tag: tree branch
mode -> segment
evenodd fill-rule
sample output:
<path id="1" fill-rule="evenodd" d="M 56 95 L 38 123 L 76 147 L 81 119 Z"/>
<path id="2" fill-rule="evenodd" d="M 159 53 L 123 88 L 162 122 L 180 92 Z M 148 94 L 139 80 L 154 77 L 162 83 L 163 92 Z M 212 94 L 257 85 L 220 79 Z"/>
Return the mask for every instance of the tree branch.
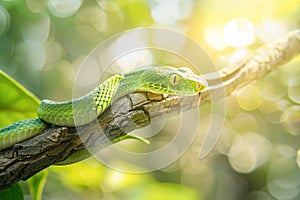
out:
<path id="1" fill-rule="evenodd" d="M 242 60 L 215 73 L 206 74 L 205 79 L 207 80 L 210 87 L 209 91 L 202 93 L 202 101 L 207 102 L 211 101 L 211 97 L 210 93 L 214 92 L 214 98 L 218 99 L 223 97 L 223 93 L 218 91 L 223 90 L 225 91 L 225 96 L 230 96 L 232 93 L 254 81 L 258 80 L 272 71 L 276 70 L 280 66 L 288 62 L 296 55 L 300 53 L 300 30 L 290 31 L 287 35 L 272 42 L 266 44 L 261 47 L 253 52 L 250 56 Z"/>
<path id="2" fill-rule="evenodd" d="M 0 151 L 0 190 L 7 188 L 19 181 L 27 179 L 43 169 L 53 164 L 63 161 L 74 153 L 83 149 L 82 142 L 95 141 L 100 142 L 103 147 L 110 144 L 109 141 L 120 137 L 136 129 L 146 126 L 150 124 L 151 119 L 164 113 L 170 113 L 177 114 L 183 109 L 188 109 L 197 106 L 197 97 L 185 97 L 156 95 L 148 93 L 134 93 L 123 97 L 114 103 L 114 107 L 119 109 L 109 109 L 102 114 L 96 121 L 77 128 L 50 126 L 40 134 L 23 142 L 19 143 L 8 149 Z M 209 90 L 201 93 L 202 105 L 212 100 L 211 92 L 217 94 L 216 98 L 222 97 L 218 91 L 223 90 L 226 96 L 232 95 L 231 93 L 252 82 L 259 79 L 277 68 L 281 65 L 289 61 L 296 55 L 300 53 L 300 29 L 290 33 L 284 38 L 265 45 L 253 52 L 251 56 L 244 60 L 233 65 L 223 69 L 216 73 L 206 74 L 205 77 L 209 84 Z M 78 132 L 84 133 L 84 138 L 78 136 Z M 100 125 L 102 132 L 97 131 Z"/>

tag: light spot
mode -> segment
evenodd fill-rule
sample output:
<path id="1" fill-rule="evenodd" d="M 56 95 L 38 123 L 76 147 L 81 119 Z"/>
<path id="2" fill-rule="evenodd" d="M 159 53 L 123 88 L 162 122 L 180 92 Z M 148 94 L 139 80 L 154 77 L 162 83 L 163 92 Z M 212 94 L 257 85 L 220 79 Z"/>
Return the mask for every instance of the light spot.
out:
<path id="1" fill-rule="evenodd" d="M 97 0 L 98 5 L 102 8 L 100 9 L 104 9 L 102 10 L 113 12 L 118 11 L 120 10 L 120 6 L 116 3 L 113 1 Z"/>
<path id="2" fill-rule="evenodd" d="M 178 20 L 184 19 L 190 16 L 191 12 L 193 8 L 193 1 L 191 0 L 184 0 L 186 1 L 180 0 L 153 0 L 150 2 L 151 12 L 152 16 L 154 20 L 155 21 L 160 24 L 172 25 L 178 22 Z"/>
<path id="3" fill-rule="evenodd" d="M 224 30 L 224 38 L 226 43 L 230 46 L 239 48 L 240 47 L 245 47 L 250 45 L 254 42 L 255 36 L 255 31 L 253 26 L 247 19 L 241 18 L 235 18 L 230 21 L 225 25 Z"/>
<path id="4" fill-rule="evenodd" d="M 261 90 L 262 90 L 262 95 L 264 99 L 271 101 L 278 101 L 282 99 L 286 94 L 286 88 L 279 82 L 273 83 L 275 82 L 271 81 L 264 84 L 264 85 Z"/>
<path id="5" fill-rule="evenodd" d="M 45 64 L 47 65 L 47 69 L 53 68 L 58 61 L 60 61 L 61 58 L 64 52 L 62 45 L 59 43 L 54 41 L 47 45 L 45 49 L 46 53 Z M 73 75 L 72 73 L 71 77 Z M 70 76 L 67 77 L 70 78 Z M 62 60 L 61 62 L 63 62 Z"/>
<path id="6" fill-rule="evenodd" d="M 90 22 L 94 27 L 94 28 L 101 32 L 108 28 L 107 19 L 107 15 L 105 11 L 99 7 L 92 6 L 88 6 L 81 9 L 80 9 L 76 16 L 78 26 L 86 27 Z M 81 31 L 86 31 L 85 29 Z"/>
<path id="7" fill-rule="evenodd" d="M 246 48 L 242 48 L 237 50 L 231 55 L 230 62 L 232 64 L 233 64 L 244 59 L 250 54 L 250 50 Z"/>
<path id="8" fill-rule="evenodd" d="M 253 85 L 249 85 L 241 89 L 237 92 L 236 98 L 239 105 L 243 109 L 248 111 L 253 110 L 257 108 L 261 105 L 262 100 L 261 96 L 261 92 L 259 88 L 258 88 Z"/>
<path id="9" fill-rule="evenodd" d="M 298 194 L 299 196 L 299 190 L 300 182 L 299 184 L 300 175 L 299 170 L 293 158 L 281 157 L 271 163 L 270 168 L 268 172 L 267 188 L 270 194 L 277 199 L 294 199 Z"/>
<path id="10" fill-rule="evenodd" d="M 300 78 L 298 79 L 296 79 L 292 81 L 291 80 L 288 86 L 288 95 L 291 100 L 298 104 L 300 104 Z"/>
<path id="11" fill-rule="evenodd" d="M 278 102 L 264 100 L 260 106 L 259 105 L 259 110 L 263 112 L 263 113 L 272 114 L 273 114 L 278 111 L 278 107 L 279 107 L 277 103 Z"/>
<path id="12" fill-rule="evenodd" d="M 149 64 L 153 63 L 152 62 L 152 55 L 151 50 L 144 49 L 146 48 L 144 47 L 149 47 L 149 40 L 148 36 L 138 31 L 133 31 L 135 32 L 126 32 L 124 33 L 114 41 L 112 45 L 110 45 L 109 52 L 112 55 L 107 55 L 107 57 L 111 57 L 115 59 L 115 63 L 122 68 L 121 70 L 116 67 L 114 68 L 115 72 L 113 73 L 120 73 L 121 71 L 125 71 L 132 70 L 134 67 Z"/>
<path id="13" fill-rule="evenodd" d="M 276 147 L 276 151 L 281 155 L 279 156 L 283 156 L 289 158 L 294 158 L 296 154 L 295 150 L 292 146 L 288 145 L 280 145 Z"/>
<path id="14" fill-rule="evenodd" d="M 131 70 L 126 68 L 130 67 L 139 66 L 145 65 L 151 63 L 152 57 L 150 51 L 144 50 L 135 50 L 137 51 L 130 52 L 118 58 L 116 61 L 117 64 L 123 68 L 121 69 L 127 70 L 125 71 Z"/>
<path id="15" fill-rule="evenodd" d="M 286 22 L 272 19 L 265 19 L 261 24 L 257 26 L 256 31 L 258 38 L 265 42 L 268 42 L 277 38 L 287 33 L 288 31 L 287 25 Z"/>
<path id="16" fill-rule="evenodd" d="M 10 25 L 10 15 L 6 9 L 2 6 L 0 4 L 0 35 L 4 33 L 9 29 Z"/>
<path id="17" fill-rule="evenodd" d="M 296 136 L 300 135 L 300 106 L 291 106 L 283 112 L 280 119 L 284 124 L 285 129 L 286 127 L 287 132 L 291 134 Z"/>
<path id="18" fill-rule="evenodd" d="M 227 46 L 224 39 L 224 33 L 223 28 L 217 26 L 215 27 L 210 27 L 206 28 L 204 33 L 205 37 L 206 40 L 209 45 L 214 48 L 218 50 L 222 50 L 223 49 Z"/>
<path id="19" fill-rule="evenodd" d="M 16 47 L 16 54 L 20 56 L 21 59 L 22 57 L 22 64 L 25 65 L 29 66 L 32 68 L 39 69 L 43 67 L 45 63 L 46 57 L 45 46 L 39 43 L 35 43 L 20 42 Z"/>
<path id="20" fill-rule="evenodd" d="M 52 14 L 58 17 L 65 18 L 63 17 L 68 17 L 74 14 L 80 7 L 82 3 L 82 0 L 49 0 L 48 2 L 48 6 Z"/>
<path id="21" fill-rule="evenodd" d="M 40 44 L 46 41 L 49 35 L 50 29 L 50 19 L 48 15 L 44 14 L 39 14 L 41 15 L 37 15 L 36 18 L 32 19 L 29 21 L 22 23 L 20 32 L 22 39 L 28 43 L 28 44 L 33 45 L 33 43 L 38 43 Z"/>
<path id="22" fill-rule="evenodd" d="M 255 132 L 258 130 L 258 124 L 255 117 L 251 114 L 244 112 L 242 112 L 238 114 L 233 118 L 232 118 L 231 122 L 232 126 L 233 129 L 240 133 Z"/>
<path id="23" fill-rule="evenodd" d="M 249 133 L 247 134 L 246 134 L 236 138 L 233 142 L 233 144 L 230 149 L 229 152 L 228 157 L 229 155 L 229 161 L 233 169 L 241 173 L 249 173 L 253 171 L 258 167 L 259 167 L 267 162 L 271 154 L 272 146 L 272 145 L 267 139 L 260 135 L 255 133 Z"/>

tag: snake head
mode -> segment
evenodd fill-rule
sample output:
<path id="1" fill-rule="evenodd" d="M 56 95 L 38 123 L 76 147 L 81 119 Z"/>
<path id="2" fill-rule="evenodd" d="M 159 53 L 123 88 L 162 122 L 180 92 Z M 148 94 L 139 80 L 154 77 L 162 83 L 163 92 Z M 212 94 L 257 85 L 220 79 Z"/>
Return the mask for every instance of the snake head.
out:
<path id="1" fill-rule="evenodd" d="M 188 96 L 195 95 L 207 89 L 207 82 L 201 77 L 193 73 L 191 69 L 187 68 L 176 68 L 168 66 L 161 66 L 157 67 L 153 67 L 149 69 L 144 71 L 140 78 L 142 83 L 143 83 L 142 88 L 150 92 L 164 94 L 172 94 L 182 96 Z"/>

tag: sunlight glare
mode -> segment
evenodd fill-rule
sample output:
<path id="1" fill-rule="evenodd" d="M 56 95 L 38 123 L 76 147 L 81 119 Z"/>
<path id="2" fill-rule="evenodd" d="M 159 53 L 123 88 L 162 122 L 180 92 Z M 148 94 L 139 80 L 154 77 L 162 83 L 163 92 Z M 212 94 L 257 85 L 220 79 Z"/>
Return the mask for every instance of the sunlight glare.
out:
<path id="1" fill-rule="evenodd" d="M 250 54 L 250 50 L 246 48 L 243 48 L 236 50 L 231 56 L 230 60 L 230 64 L 233 64 L 238 62 L 244 59 Z"/>
<path id="2" fill-rule="evenodd" d="M 80 7 L 82 3 L 82 0 L 49 0 L 48 2 L 48 6 L 52 14 L 56 16 L 57 17 L 62 17 L 60 18 L 68 17 L 75 13 Z"/>
<path id="3" fill-rule="evenodd" d="M 152 0 L 151 3 L 151 13 L 154 20 L 158 23 L 170 25 L 175 24 L 178 20 L 187 18 L 190 14 L 193 8 L 193 1 L 191 0 L 184 0 L 186 1 L 178 0 Z"/>
<path id="4" fill-rule="evenodd" d="M 139 34 L 139 32 L 127 32 L 119 37 L 111 46 L 110 48 L 110 52 L 115 59 L 115 61 L 117 65 L 122 67 L 125 71 L 132 69 L 140 65 L 145 65 L 151 63 L 152 59 L 152 55 L 150 51 L 144 48 L 148 45 L 148 41 L 144 34 Z"/>
<path id="5" fill-rule="evenodd" d="M 208 44 L 212 47 L 218 50 L 221 50 L 225 48 L 226 46 L 226 44 L 224 40 L 223 34 L 223 29 L 220 27 L 208 27 L 205 31 L 205 38 Z"/>
<path id="6" fill-rule="evenodd" d="M 276 20 L 266 19 L 268 20 L 264 20 L 261 24 L 257 26 L 256 31 L 257 37 L 264 42 L 268 42 L 285 34 L 289 31 L 288 30 L 286 23 L 282 21 Z"/>
<path id="7" fill-rule="evenodd" d="M 135 51 L 128 53 L 117 59 L 116 63 L 124 69 L 129 68 L 126 70 L 131 70 L 129 69 L 137 66 L 141 66 L 149 64 L 152 60 L 152 56 L 150 51 L 146 50 L 139 50 Z"/>
<path id="8" fill-rule="evenodd" d="M 226 43 L 230 46 L 238 48 L 243 47 L 249 46 L 250 45 L 254 42 L 255 36 L 255 31 L 253 26 L 252 23 L 245 19 L 241 18 L 235 18 L 230 21 L 225 25 L 224 30 L 224 38 Z"/>

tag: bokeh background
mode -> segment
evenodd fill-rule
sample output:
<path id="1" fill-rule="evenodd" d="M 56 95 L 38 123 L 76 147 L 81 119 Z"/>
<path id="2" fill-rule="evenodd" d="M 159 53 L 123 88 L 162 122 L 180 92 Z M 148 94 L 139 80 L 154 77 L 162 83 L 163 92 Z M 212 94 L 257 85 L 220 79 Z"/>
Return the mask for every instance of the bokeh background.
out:
<path id="1" fill-rule="evenodd" d="M 2 0 L 0 4 L 0 68 L 14 78 L 41 99 L 45 98 L 60 101 L 72 98 L 73 87 L 77 71 L 87 54 L 102 41 L 115 34 L 138 27 L 160 27 L 174 30 L 189 37 L 205 49 L 214 61 L 217 68 L 222 68 L 245 57 L 259 46 L 300 27 L 300 2 L 295 0 L 247 0 L 146 0 L 106 0 L 89 1 L 77 0 Z M 43 194 L 43 199 L 103 199 L 107 200 L 126 199 L 170 199 L 177 200 L 212 199 L 231 200 L 250 199 L 266 200 L 277 199 L 292 200 L 300 199 L 300 175 L 298 166 L 297 153 L 300 142 L 300 57 L 296 57 L 289 63 L 260 80 L 242 89 L 226 99 L 226 118 L 221 137 L 212 152 L 203 159 L 198 159 L 200 139 L 196 138 L 193 144 L 178 161 L 165 168 L 151 173 L 139 174 L 124 173 L 105 167 L 95 160 L 91 159 L 65 167 L 50 167 L 49 176 Z M 207 116 L 201 114 L 202 130 L 207 129 L 210 124 Z M 30 199 L 28 191 L 26 198 Z M 26 194 L 26 185 L 23 189 Z"/>

